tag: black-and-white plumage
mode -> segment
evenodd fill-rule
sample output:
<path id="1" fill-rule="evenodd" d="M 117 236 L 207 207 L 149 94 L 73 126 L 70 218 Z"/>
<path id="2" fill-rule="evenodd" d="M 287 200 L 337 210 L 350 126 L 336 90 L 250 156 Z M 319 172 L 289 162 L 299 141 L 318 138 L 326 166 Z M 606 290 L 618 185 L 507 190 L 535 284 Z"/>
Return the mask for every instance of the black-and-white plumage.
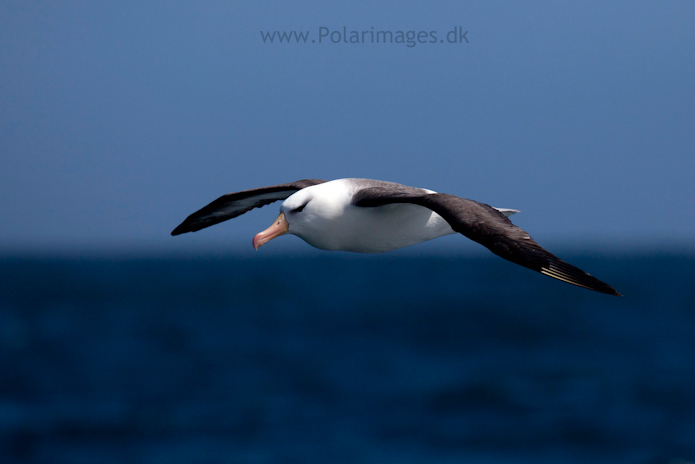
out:
<path id="1" fill-rule="evenodd" d="M 330 181 L 309 179 L 295 182 L 232 193 L 223 196 L 191 215 L 173 231 L 172 235 L 196 231 L 238 216 L 252 209 L 283 199 L 280 215 L 270 228 L 254 236 L 253 244 L 256 249 L 271 239 L 286 233 L 297 235 L 311 245 L 324 250 L 337 250 L 368 253 L 389 251 L 457 232 L 483 245 L 502 258 L 565 282 L 607 294 L 620 295 L 612 287 L 543 249 L 522 229 L 515 225 L 506 217 L 519 211 L 495 208 L 485 204 L 451 195 L 389 182 L 365 179 L 341 179 Z"/>
<path id="2" fill-rule="evenodd" d="M 254 208 L 258 208 L 279 200 L 284 200 L 294 193 L 307 187 L 326 182 L 325 180 L 307 179 L 290 183 L 241 191 L 224 195 L 187 217 L 185 221 L 172 231 L 173 236 L 188 232 L 194 232 L 241 215 Z"/>

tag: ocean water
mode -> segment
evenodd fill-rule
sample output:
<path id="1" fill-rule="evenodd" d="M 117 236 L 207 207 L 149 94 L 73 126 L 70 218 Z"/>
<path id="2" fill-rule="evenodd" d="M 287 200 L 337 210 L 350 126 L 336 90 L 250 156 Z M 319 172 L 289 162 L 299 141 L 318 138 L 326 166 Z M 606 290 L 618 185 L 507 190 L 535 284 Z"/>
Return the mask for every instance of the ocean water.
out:
<path id="1" fill-rule="evenodd" d="M 319 258 L 260 257 L 256 254 L 222 259 L 207 257 L 169 259 L 85 258 L 7 258 L 0 260 L 0 463 L 85 463 L 607 463 L 684 464 L 695 459 L 695 256 L 668 255 L 564 256 L 573 263 L 613 285 L 624 297 L 610 297 L 565 284 L 497 259 L 331 255 Z"/>

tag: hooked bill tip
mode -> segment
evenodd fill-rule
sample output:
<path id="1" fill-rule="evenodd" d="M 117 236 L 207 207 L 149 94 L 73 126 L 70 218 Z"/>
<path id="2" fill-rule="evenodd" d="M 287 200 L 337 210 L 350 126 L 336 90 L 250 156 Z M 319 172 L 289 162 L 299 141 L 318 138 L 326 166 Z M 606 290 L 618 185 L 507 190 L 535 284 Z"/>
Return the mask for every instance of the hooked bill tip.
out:
<path id="1" fill-rule="evenodd" d="M 289 225 L 283 213 L 282 212 L 269 228 L 255 235 L 252 242 L 255 250 L 257 250 L 264 244 L 271 240 L 288 232 Z"/>
<path id="2" fill-rule="evenodd" d="M 261 235 L 260 233 L 255 235 L 252 241 L 252 245 L 256 252 L 263 244 L 261 241 Z"/>

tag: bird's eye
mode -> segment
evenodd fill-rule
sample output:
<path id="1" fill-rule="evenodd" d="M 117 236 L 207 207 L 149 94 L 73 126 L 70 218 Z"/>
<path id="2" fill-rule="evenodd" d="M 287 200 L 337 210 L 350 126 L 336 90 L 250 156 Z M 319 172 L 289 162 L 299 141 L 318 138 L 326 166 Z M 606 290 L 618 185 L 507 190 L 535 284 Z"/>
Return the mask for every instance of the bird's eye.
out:
<path id="1" fill-rule="evenodd" d="M 306 203 L 290 211 L 293 213 L 298 213 L 302 211 L 305 207 L 308 204 Z"/>

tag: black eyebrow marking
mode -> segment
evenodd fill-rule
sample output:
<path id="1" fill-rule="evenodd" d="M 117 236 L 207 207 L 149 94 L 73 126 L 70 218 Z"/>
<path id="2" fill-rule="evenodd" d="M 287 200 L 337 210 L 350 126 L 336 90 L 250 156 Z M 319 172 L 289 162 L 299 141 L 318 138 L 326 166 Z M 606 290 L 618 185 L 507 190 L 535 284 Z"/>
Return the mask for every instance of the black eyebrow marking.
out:
<path id="1" fill-rule="evenodd" d="M 308 202 L 290 211 L 293 213 L 298 213 L 302 211 L 308 203 Z"/>

